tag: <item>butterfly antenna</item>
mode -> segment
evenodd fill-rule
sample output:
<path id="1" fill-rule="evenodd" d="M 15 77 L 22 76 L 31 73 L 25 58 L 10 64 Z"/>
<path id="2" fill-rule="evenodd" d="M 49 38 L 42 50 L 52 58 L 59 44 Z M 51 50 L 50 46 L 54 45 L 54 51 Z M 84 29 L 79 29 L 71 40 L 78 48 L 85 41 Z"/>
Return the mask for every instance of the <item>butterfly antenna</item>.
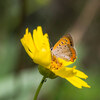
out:
<path id="1" fill-rule="evenodd" d="M 50 46 L 52 50 L 53 46 L 53 45 L 51 41 L 49 40 Z"/>

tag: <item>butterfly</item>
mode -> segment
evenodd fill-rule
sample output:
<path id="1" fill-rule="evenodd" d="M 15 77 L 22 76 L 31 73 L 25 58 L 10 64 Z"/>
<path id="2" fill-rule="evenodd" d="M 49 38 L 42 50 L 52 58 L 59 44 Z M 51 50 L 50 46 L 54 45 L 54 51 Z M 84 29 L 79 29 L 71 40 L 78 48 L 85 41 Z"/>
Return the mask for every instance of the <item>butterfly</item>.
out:
<path id="1" fill-rule="evenodd" d="M 56 57 L 56 58 L 60 58 L 66 61 L 70 61 L 74 62 L 74 61 L 76 58 L 76 52 L 74 46 L 73 40 L 71 35 L 70 34 L 66 34 L 61 38 L 60 39 L 54 46 L 51 51 L 52 55 Z"/>

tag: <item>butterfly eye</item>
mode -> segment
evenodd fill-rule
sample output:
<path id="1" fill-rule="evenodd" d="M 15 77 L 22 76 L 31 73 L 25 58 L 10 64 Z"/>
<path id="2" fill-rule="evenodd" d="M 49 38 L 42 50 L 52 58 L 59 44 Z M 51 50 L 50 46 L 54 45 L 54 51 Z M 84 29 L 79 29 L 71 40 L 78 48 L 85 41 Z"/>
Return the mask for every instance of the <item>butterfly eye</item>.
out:
<path id="1" fill-rule="evenodd" d="M 53 48 L 53 47 L 50 48 L 52 52 Z"/>

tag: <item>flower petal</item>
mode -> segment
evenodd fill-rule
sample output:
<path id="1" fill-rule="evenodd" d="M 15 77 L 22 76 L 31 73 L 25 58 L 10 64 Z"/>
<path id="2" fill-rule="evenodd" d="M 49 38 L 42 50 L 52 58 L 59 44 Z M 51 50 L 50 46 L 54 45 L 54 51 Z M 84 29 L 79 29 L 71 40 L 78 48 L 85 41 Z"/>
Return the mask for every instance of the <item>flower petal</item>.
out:
<path id="1" fill-rule="evenodd" d="M 50 47 L 49 43 L 48 36 L 47 34 L 43 35 L 42 29 L 39 25 L 37 28 L 37 30 L 34 30 L 33 33 L 34 42 L 35 46 L 37 49 L 37 50 L 33 58 L 33 61 L 36 63 L 41 65 L 45 67 L 49 65 L 50 65 L 51 61 L 51 54 Z"/>
<path id="2" fill-rule="evenodd" d="M 24 36 L 21 40 L 21 42 L 29 56 L 32 58 L 33 58 L 35 51 L 35 46 L 30 32 L 28 32 L 28 28 L 27 27 L 26 32 Z"/>
<path id="3" fill-rule="evenodd" d="M 64 65 L 62 66 L 67 66 L 72 64 L 76 61 L 72 62 L 70 61 L 68 62 L 60 58 L 58 58 L 58 61 Z"/>
<path id="4" fill-rule="evenodd" d="M 86 82 L 79 78 L 75 76 L 71 77 L 66 77 L 66 81 L 67 80 L 73 85 L 78 88 L 80 88 L 85 87 L 90 88 L 90 87 Z"/>
<path id="5" fill-rule="evenodd" d="M 30 51 L 25 43 L 23 38 L 22 37 L 21 42 L 25 50 L 32 59 L 33 57 L 32 51 L 31 53 Z"/>
<path id="6" fill-rule="evenodd" d="M 38 25 L 37 30 L 35 30 L 37 29 L 33 30 L 33 35 L 34 43 L 37 49 L 40 50 L 42 46 L 43 42 L 43 35 L 42 28 L 43 27 L 39 26 Z"/>
<path id="7" fill-rule="evenodd" d="M 76 73 L 73 68 L 69 68 L 65 67 L 62 66 L 61 68 L 57 69 L 52 69 L 50 70 L 56 74 L 56 75 L 61 77 L 64 78 L 71 77 L 76 75 Z"/>
<path id="8" fill-rule="evenodd" d="M 90 87 L 86 82 L 79 78 L 79 77 L 84 78 L 86 78 L 88 76 L 86 75 L 82 72 L 75 69 L 75 65 L 73 68 L 63 67 L 60 68 L 55 70 L 56 69 L 51 69 L 51 71 L 55 73 L 55 75 L 59 76 L 66 79 L 67 80 L 73 85 L 78 88 L 80 88 L 85 87 L 90 88 Z M 82 75 L 82 76 L 81 77 L 81 75 Z M 78 76 L 78 77 L 77 78 L 77 76 Z"/>
<path id="9" fill-rule="evenodd" d="M 45 33 L 43 39 L 43 43 L 45 47 L 46 44 L 46 48 L 50 53 L 51 54 L 50 46 L 49 42 L 48 35 L 49 34 Z"/>
<path id="10" fill-rule="evenodd" d="M 89 77 L 84 73 L 83 72 L 76 69 L 74 70 L 77 72 L 76 76 L 82 78 L 87 79 Z"/>
<path id="11" fill-rule="evenodd" d="M 81 71 L 80 71 L 76 69 L 75 70 L 76 66 L 72 67 L 74 68 L 74 72 L 76 72 L 76 76 L 80 78 L 87 79 L 88 77 L 86 74 Z M 68 67 L 67 68 L 68 70 Z M 69 67 L 69 69 L 70 69 L 70 68 Z"/>
<path id="12" fill-rule="evenodd" d="M 33 57 L 33 61 L 38 64 L 42 66 L 47 67 L 49 64 L 50 66 L 51 61 L 51 57 L 50 52 L 49 52 L 44 48 L 42 48 L 41 51 L 35 53 L 35 56 Z"/>

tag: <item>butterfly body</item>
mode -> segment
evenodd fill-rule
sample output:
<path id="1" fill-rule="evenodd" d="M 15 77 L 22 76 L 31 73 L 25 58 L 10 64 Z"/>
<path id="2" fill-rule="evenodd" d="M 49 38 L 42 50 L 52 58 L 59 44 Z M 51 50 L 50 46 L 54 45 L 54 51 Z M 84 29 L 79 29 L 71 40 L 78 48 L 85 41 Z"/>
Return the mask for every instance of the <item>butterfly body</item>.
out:
<path id="1" fill-rule="evenodd" d="M 67 34 L 65 35 L 61 38 L 60 39 L 54 46 L 51 52 L 52 52 L 52 54 L 58 58 L 61 58 L 67 61 L 72 61 L 73 62 L 76 58 L 76 51 L 75 51 L 73 42 L 72 38 L 70 34 Z"/>

